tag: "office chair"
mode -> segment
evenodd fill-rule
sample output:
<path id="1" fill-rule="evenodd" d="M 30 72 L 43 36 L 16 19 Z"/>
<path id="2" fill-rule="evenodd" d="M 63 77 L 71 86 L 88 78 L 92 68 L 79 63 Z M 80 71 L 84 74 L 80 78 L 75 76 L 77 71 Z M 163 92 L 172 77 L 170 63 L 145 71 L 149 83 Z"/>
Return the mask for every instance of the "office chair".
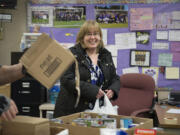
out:
<path id="1" fill-rule="evenodd" d="M 113 105 L 117 105 L 119 106 L 118 110 L 118 114 L 121 115 L 131 116 L 142 117 L 146 117 L 150 118 L 153 116 L 151 116 L 153 111 L 152 109 L 154 102 L 154 96 L 155 84 L 154 79 L 150 76 L 145 74 L 135 73 L 127 73 L 129 74 L 124 74 L 120 76 L 121 87 L 119 93 L 118 99 L 112 102 Z"/>

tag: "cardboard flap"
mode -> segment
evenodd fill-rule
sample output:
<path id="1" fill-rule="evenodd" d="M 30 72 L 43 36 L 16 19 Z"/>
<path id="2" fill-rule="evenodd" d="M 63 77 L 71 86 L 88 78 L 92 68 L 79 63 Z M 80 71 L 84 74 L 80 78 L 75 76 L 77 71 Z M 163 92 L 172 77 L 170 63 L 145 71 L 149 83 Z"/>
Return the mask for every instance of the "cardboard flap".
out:
<path id="1" fill-rule="evenodd" d="M 12 120 L 12 122 L 19 123 L 23 123 L 36 125 L 44 123 L 48 123 L 50 121 L 48 119 L 35 117 L 27 116 L 22 116 L 18 115 L 20 116 L 16 116 L 16 118 Z"/>
<path id="2" fill-rule="evenodd" d="M 32 44 L 30 48 L 30 49 L 27 50 L 25 54 L 21 57 L 20 61 L 23 61 L 23 63 L 25 67 L 29 67 L 37 58 L 37 56 L 38 58 L 40 54 L 43 53 L 43 52 L 45 49 L 46 48 L 49 46 L 52 41 L 52 40 L 47 34 L 43 33 L 42 35 L 38 37 L 37 41 Z"/>
<path id="3" fill-rule="evenodd" d="M 28 73 L 32 76 L 48 89 L 50 89 L 54 84 L 69 67 L 74 61 L 76 65 L 75 75 L 77 76 L 75 77 L 76 83 L 77 97 L 77 98 L 75 105 L 76 108 L 78 104 L 80 97 L 80 90 L 79 85 L 80 81 L 78 63 L 76 59 L 72 53 L 68 50 L 64 48 L 55 40 L 50 38 L 47 34 L 43 33 L 37 40 L 24 54 L 21 58 L 20 61 L 25 67 Z"/>

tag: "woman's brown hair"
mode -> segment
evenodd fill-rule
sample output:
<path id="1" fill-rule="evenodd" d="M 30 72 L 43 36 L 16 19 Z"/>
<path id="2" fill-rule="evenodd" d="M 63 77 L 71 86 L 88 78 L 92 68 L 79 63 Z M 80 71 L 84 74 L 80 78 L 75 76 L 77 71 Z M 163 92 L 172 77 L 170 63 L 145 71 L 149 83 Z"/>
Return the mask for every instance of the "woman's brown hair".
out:
<path id="1" fill-rule="evenodd" d="M 104 44 L 102 38 L 102 33 L 101 28 L 97 22 L 93 20 L 89 20 L 85 22 L 81 27 L 76 39 L 76 44 L 82 44 L 80 45 L 84 48 L 87 48 L 86 45 L 85 46 L 83 39 L 84 41 L 84 36 L 92 29 L 98 30 L 97 31 L 100 35 L 100 40 L 101 38 L 100 43 L 98 46 L 98 51 L 100 48 L 104 48 Z"/>

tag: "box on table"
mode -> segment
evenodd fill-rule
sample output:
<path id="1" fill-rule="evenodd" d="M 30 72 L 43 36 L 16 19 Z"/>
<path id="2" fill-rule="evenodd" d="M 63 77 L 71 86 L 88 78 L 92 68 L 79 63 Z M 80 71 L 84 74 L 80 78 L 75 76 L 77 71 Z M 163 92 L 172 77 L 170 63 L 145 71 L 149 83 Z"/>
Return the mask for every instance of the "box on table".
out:
<path id="1" fill-rule="evenodd" d="M 52 87 L 57 80 L 73 62 L 75 59 L 71 52 L 61 46 L 57 41 L 50 38 L 47 34 L 43 33 L 42 35 L 38 37 L 37 41 L 32 44 L 31 46 L 24 54 L 21 58 L 20 61 L 24 66 L 29 74 L 39 81 L 42 84 L 48 89 Z"/>
<path id="2" fill-rule="evenodd" d="M 77 113 L 70 115 L 57 118 L 58 119 L 62 120 L 62 122 L 61 124 L 56 122 L 50 122 L 50 125 L 54 126 L 58 126 L 63 127 L 69 129 L 69 131 L 70 135 L 100 135 L 100 130 L 101 128 L 88 127 L 78 126 L 79 125 L 74 126 L 71 124 L 74 119 L 80 118 L 84 116 L 84 114 L 90 114 L 92 118 L 94 118 L 99 115 L 97 113 L 93 113 L 81 112 L 79 113 Z M 117 128 L 120 128 L 120 119 L 123 118 L 132 118 L 134 123 L 138 123 L 139 125 L 138 126 L 127 129 L 126 131 L 128 134 L 129 135 L 133 135 L 135 129 L 137 128 L 144 129 L 148 129 L 153 128 L 153 120 L 151 119 L 143 118 L 133 117 L 118 115 L 108 115 L 108 117 L 113 118 L 115 118 L 117 123 Z M 144 124 L 139 124 L 141 123 L 143 123 Z"/>
<path id="3" fill-rule="evenodd" d="M 48 119 L 41 118 L 28 116 L 16 116 L 16 118 L 11 121 L 3 121 L 2 124 L 2 135 L 50 135 L 50 124 Z"/>

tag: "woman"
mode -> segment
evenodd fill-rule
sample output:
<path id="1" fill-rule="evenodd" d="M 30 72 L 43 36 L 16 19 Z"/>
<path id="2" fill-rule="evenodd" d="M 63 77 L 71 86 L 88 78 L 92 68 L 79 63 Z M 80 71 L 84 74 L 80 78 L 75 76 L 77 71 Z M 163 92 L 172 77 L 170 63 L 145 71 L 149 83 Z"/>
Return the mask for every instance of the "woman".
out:
<path id="1" fill-rule="evenodd" d="M 104 48 L 102 37 L 102 32 L 100 27 L 97 22 L 90 20 L 84 23 L 81 28 L 77 36 L 76 43 L 75 47 L 70 48 L 71 52 L 75 55 L 78 62 L 80 75 L 80 90 L 81 92 L 79 104 L 76 108 L 74 106 L 76 102 L 77 94 L 75 88 L 75 63 L 70 67 L 61 78 L 61 90 L 59 93 L 55 106 L 54 117 L 58 117 L 75 113 L 83 111 L 87 109 L 93 109 L 94 104 L 96 99 L 100 99 L 102 106 L 104 93 L 105 93 L 109 99 L 113 99 L 113 100 L 117 98 L 120 87 L 120 77 L 116 74 L 116 70 L 113 63 L 111 53 Z"/>

